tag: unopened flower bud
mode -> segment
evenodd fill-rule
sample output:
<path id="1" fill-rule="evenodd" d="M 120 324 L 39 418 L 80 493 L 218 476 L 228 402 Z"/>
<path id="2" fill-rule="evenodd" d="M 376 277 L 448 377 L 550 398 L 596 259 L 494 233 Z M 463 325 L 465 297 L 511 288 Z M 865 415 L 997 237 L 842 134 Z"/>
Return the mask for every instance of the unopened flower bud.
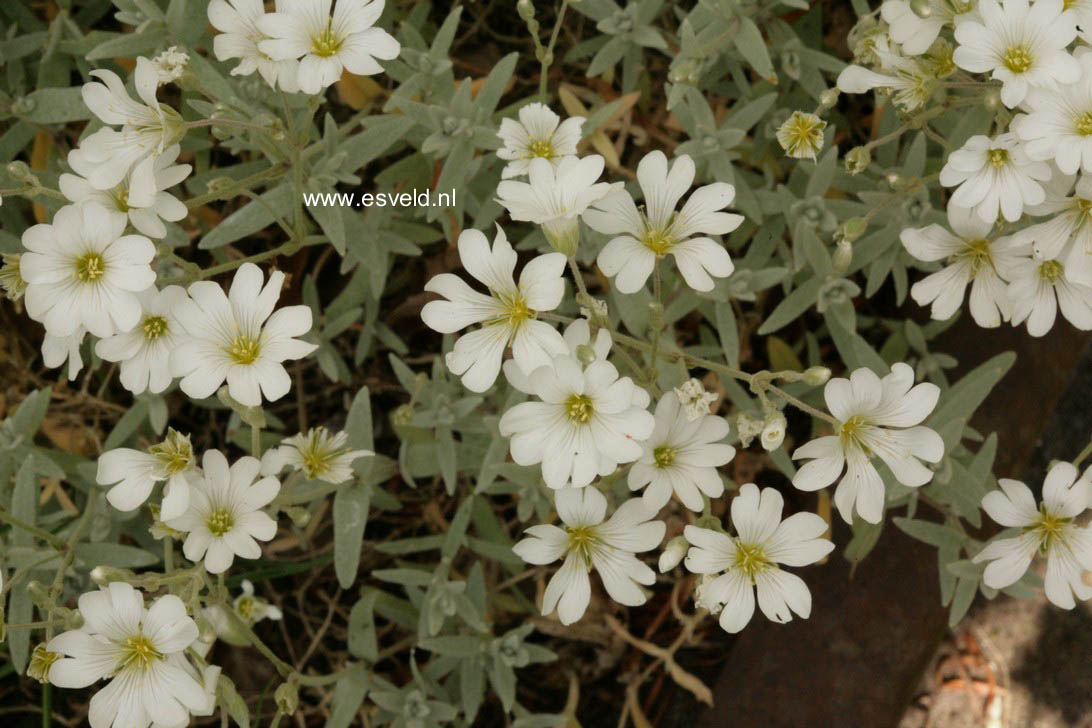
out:
<path id="1" fill-rule="evenodd" d="M 910 7 L 914 14 L 923 19 L 928 19 L 934 14 L 934 10 L 930 1 L 931 0 L 911 0 Z"/>
<path id="2" fill-rule="evenodd" d="M 763 448 L 768 451 L 773 451 L 780 447 L 784 440 L 786 432 L 787 424 L 786 419 L 782 413 L 778 411 L 768 413 L 760 438 Z"/>
<path id="3" fill-rule="evenodd" d="M 867 230 L 868 222 L 865 218 L 857 216 L 849 219 L 843 223 L 838 232 L 839 237 L 853 243 Z"/>
<path id="4" fill-rule="evenodd" d="M 279 711 L 284 715 L 292 715 L 296 712 L 299 703 L 298 688 L 294 682 L 289 681 L 281 684 L 275 691 L 274 698 Z"/>
<path id="5" fill-rule="evenodd" d="M 680 535 L 670 540 L 660 556 L 658 565 L 660 573 L 665 573 L 675 568 L 682 560 L 685 556 L 689 548 L 689 544 L 685 538 Z"/>
<path id="6" fill-rule="evenodd" d="M 597 357 L 595 350 L 587 344 L 582 344 L 577 347 L 576 354 L 579 361 L 585 366 L 587 366 L 596 361 Z"/>
<path id="7" fill-rule="evenodd" d="M 859 146 L 850 150 L 846 155 L 844 161 L 844 165 L 847 172 L 852 175 L 855 175 L 865 171 L 871 162 L 871 153 L 869 148 L 865 146 Z"/>
<path id="8" fill-rule="evenodd" d="M 521 19 L 525 21 L 531 20 L 534 16 L 535 12 L 533 4 L 528 0 L 518 0 L 517 5 L 517 11 Z"/>
<path id="9" fill-rule="evenodd" d="M 39 180 L 31 171 L 28 165 L 24 162 L 17 160 L 9 163 L 6 168 L 9 175 L 15 180 L 31 186 L 35 186 L 39 185 Z"/>
<path id="10" fill-rule="evenodd" d="M 833 108 L 837 102 L 840 92 L 838 88 L 834 87 L 835 88 L 828 88 L 820 94 L 820 109 L 824 110 Z"/>
<path id="11" fill-rule="evenodd" d="M 809 368 L 803 373 L 802 380 L 810 386 L 820 386 L 826 383 L 830 378 L 832 373 L 830 369 L 824 366 L 814 366 Z"/>
<path id="12" fill-rule="evenodd" d="M 853 254 L 853 248 L 852 244 L 848 239 L 842 238 L 837 242 L 832 260 L 832 266 L 834 271 L 841 274 L 847 270 L 852 260 Z"/>

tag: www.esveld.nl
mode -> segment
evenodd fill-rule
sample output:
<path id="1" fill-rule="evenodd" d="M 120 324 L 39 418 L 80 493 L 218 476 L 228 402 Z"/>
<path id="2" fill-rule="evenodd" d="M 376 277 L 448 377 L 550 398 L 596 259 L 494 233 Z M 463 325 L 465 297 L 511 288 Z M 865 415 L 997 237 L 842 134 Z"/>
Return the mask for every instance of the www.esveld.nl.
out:
<path id="1" fill-rule="evenodd" d="M 350 207 L 428 207 L 432 206 L 451 207 L 455 205 L 455 191 L 441 192 L 413 189 L 415 190 L 398 193 L 379 192 L 375 193 L 303 193 L 304 204 L 310 207 L 329 207 L 333 206 Z"/>

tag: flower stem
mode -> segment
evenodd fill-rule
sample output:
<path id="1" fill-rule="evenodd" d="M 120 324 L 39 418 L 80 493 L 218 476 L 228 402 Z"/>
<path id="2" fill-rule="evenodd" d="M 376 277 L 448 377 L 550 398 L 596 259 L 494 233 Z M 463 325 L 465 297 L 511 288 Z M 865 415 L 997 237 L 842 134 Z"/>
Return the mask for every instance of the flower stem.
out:
<path id="1" fill-rule="evenodd" d="M 1092 439 L 1089 442 L 1073 461 L 1074 466 L 1079 468 L 1083 461 L 1091 455 L 1092 455 Z"/>
<path id="2" fill-rule="evenodd" d="M 56 535 L 37 527 L 27 523 L 13 516 L 4 509 L 0 507 L 0 520 L 31 534 L 48 543 L 57 551 L 61 552 L 65 551 L 67 547 L 65 541 Z"/>

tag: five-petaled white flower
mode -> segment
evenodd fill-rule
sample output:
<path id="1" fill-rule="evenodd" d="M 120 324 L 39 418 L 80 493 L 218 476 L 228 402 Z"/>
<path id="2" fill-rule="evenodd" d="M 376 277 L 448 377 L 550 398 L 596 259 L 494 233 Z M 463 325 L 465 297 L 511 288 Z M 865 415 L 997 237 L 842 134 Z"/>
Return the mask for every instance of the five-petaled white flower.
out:
<path id="1" fill-rule="evenodd" d="M 1026 207 L 1041 204 L 1045 198 L 1045 191 L 1040 183 L 1051 179 L 1051 168 L 1044 162 L 1031 160 L 1014 133 L 1008 132 L 991 139 L 983 135 L 973 136 L 958 150 L 951 153 L 940 173 L 939 180 L 942 185 L 948 187 L 958 186 L 950 198 L 950 204 L 965 208 L 973 208 L 983 221 L 993 223 L 1000 213 L 1008 222 L 1017 222 Z"/>
<path id="2" fill-rule="evenodd" d="M 1067 277 L 1064 260 L 1070 257 L 1068 248 L 1062 250 L 1057 258 L 1043 260 L 1033 256 L 1030 243 L 1016 249 L 1025 254 L 1013 264 L 1009 280 L 1008 295 L 1012 304 L 1012 323 L 1016 326 L 1026 323 L 1028 334 L 1037 337 L 1047 334 L 1055 323 L 1058 311 L 1075 327 L 1081 330 L 1092 330 L 1092 287 L 1074 282 Z"/>
<path id="3" fill-rule="evenodd" d="M 604 168 L 604 159 L 599 155 L 590 155 L 584 158 L 566 157 L 555 163 L 540 157 L 529 160 L 528 181 L 502 180 L 497 187 L 497 201 L 507 209 L 513 220 L 530 222 L 540 225 L 551 247 L 571 258 L 576 252 L 580 240 L 579 218 L 591 204 L 605 197 L 620 187 L 622 183 L 596 183 Z"/>
<path id="4" fill-rule="evenodd" d="M 278 6 L 277 12 L 267 14 L 257 19 L 256 26 L 270 38 L 258 42 L 259 50 L 275 60 L 291 60 L 299 58 L 298 87 L 306 94 L 316 94 L 341 78 L 343 71 L 361 75 L 379 74 L 384 70 L 375 59 L 391 60 L 399 56 L 400 44 L 385 30 L 373 26 L 383 12 L 385 0 L 338 0 L 331 16 L 332 0 L 296 0 Z"/>
<path id="5" fill-rule="evenodd" d="M 734 537 L 720 531 L 689 525 L 684 529 L 685 537 L 692 545 L 685 559 L 685 567 L 693 573 L 707 575 L 717 574 L 716 579 L 703 583 L 701 600 L 714 611 L 720 610 L 719 624 L 729 633 L 740 632 L 753 617 L 756 591 L 759 608 L 769 620 L 780 623 L 791 621 L 793 612 L 806 620 L 810 615 L 812 598 L 802 578 L 781 569 L 780 564 L 796 567 L 812 564 L 829 554 L 835 544 L 821 536 L 827 531 L 827 523 L 816 514 L 804 512 L 795 514 L 782 521 L 783 498 L 777 490 L 770 488 L 759 489 L 754 483 L 741 485 L 739 495 L 731 501 L 731 521 L 736 533 Z"/>
<path id="6" fill-rule="evenodd" d="M 231 566 L 235 556 L 254 560 L 262 555 L 257 541 L 269 541 L 276 535 L 277 522 L 261 509 L 275 498 L 280 489 L 280 483 L 275 477 L 267 476 L 257 480 L 262 466 L 257 458 L 245 455 L 229 467 L 226 457 L 217 449 L 204 452 L 202 460 L 202 475 L 191 482 L 189 506 L 183 515 L 166 522 L 169 527 L 188 534 L 183 544 L 183 554 L 194 563 L 204 559 L 205 569 L 211 574 L 221 573 Z"/>
<path id="7" fill-rule="evenodd" d="M 1073 83 L 1062 85 L 1056 90 L 1030 94 L 1024 103 L 1031 111 L 1026 115 L 1017 115 L 1010 127 L 1026 144 L 1026 153 L 1034 160 L 1052 160 L 1063 173 L 1071 175 L 1082 169 L 1086 172 L 1092 172 L 1092 53 L 1086 53 L 1078 59 L 1081 75 Z"/>
<path id="8" fill-rule="evenodd" d="M 1031 491 L 1024 483 L 1009 479 L 999 479 L 1000 490 L 991 491 L 982 498 L 982 507 L 996 523 L 1006 527 L 1020 529 L 1019 535 L 1011 536 L 1004 532 L 990 542 L 974 558 L 975 562 L 989 561 L 983 575 L 984 584 L 995 589 L 1002 589 L 1018 581 L 1027 571 L 1036 553 L 1046 557 L 1045 594 L 1050 601 L 1061 608 L 1072 609 L 1075 605 L 1074 592 L 1080 600 L 1092 599 L 1092 586 L 1085 584 L 1082 578 L 1083 571 L 1092 570 L 1092 534 L 1088 527 L 1078 527 L 1073 520 L 1089 506 L 1092 495 L 1092 484 L 1078 477 L 1078 469 L 1069 463 L 1059 462 L 1052 467 L 1045 478 L 1041 503 L 1038 507 Z"/>
<path id="9" fill-rule="evenodd" d="M 100 205 L 112 215 L 131 223 L 138 232 L 153 238 L 163 238 L 167 232 L 164 220 L 173 222 L 184 219 L 188 213 L 187 206 L 165 190 L 183 181 L 193 168 L 188 164 L 174 164 L 181 149 L 177 144 L 169 147 L 161 154 L 153 155 L 151 165 L 142 164 L 134 167 L 117 186 L 109 189 L 97 189 L 86 178 L 94 174 L 99 165 L 89 161 L 84 150 L 76 149 L 70 152 L 67 159 L 76 174 L 66 173 L 60 175 L 59 186 L 62 193 L 73 202 L 91 201 Z"/>
<path id="10" fill-rule="evenodd" d="M 1074 283 L 1092 286 L 1092 174 L 1081 174 L 1071 195 L 1072 179 L 1059 175 L 1047 186 L 1046 201 L 1028 211 L 1037 216 L 1051 216 L 1046 221 L 1031 225 L 1014 233 L 1012 239 L 1032 243 L 1032 249 L 1036 258 L 1042 260 L 1059 258 L 1068 250 L 1063 262 L 1066 278 Z"/>
<path id="11" fill-rule="evenodd" d="M 203 712 L 209 709 L 209 696 L 186 661 L 185 650 L 198 639 L 198 626 L 187 614 L 184 603 L 177 596 L 168 594 L 155 599 L 150 608 L 145 608 L 143 595 L 126 582 L 112 582 L 98 591 L 81 594 L 78 604 L 84 627 L 59 634 L 47 643 L 46 650 L 63 656 L 49 667 L 48 678 L 53 685 L 65 688 L 83 688 L 108 677 L 111 681 L 91 698 L 87 720 L 92 728 L 168 726 L 189 725 L 191 712 Z"/>
<path id="12" fill-rule="evenodd" d="M 590 573 L 593 568 L 598 572 L 608 594 L 614 601 L 627 606 L 638 606 L 648 599 L 638 584 L 651 585 L 655 583 L 655 572 L 634 555 L 653 549 L 661 543 L 667 528 L 662 521 L 651 520 L 654 514 L 637 498 L 627 500 L 604 522 L 607 506 L 606 498 L 595 488 L 562 489 L 556 493 L 555 505 L 563 527 L 545 524 L 527 528 L 527 537 L 513 546 L 513 551 L 527 563 L 542 565 L 564 558 L 563 564 L 550 580 L 543 595 L 542 614 L 547 615 L 556 610 L 563 625 L 573 624 L 583 616 L 591 597 Z"/>
<path id="13" fill-rule="evenodd" d="M 178 112 L 155 99 L 160 76 L 154 64 L 146 57 L 138 57 L 133 77 L 137 93 L 143 103 L 136 102 L 129 96 L 121 79 L 112 71 L 101 69 L 90 71 L 98 80 L 83 85 L 82 94 L 85 105 L 107 125 L 122 125 L 120 130 L 104 127 L 80 141 L 79 150 L 85 168 L 96 167 L 85 177 L 95 189 L 108 190 L 117 187 L 132 169 L 135 180 L 153 179 L 154 158 L 179 141 L 185 132 L 184 122 Z"/>
<path id="14" fill-rule="evenodd" d="M 265 13 L 263 0 L 213 0 L 208 4 L 208 20 L 219 32 L 213 39 L 213 50 L 217 59 L 221 61 L 237 58 L 239 62 L 231 71 L 231 75 L 249 75 L 257 71 L 269 86 L 290 93 L 299 91 L 299 63 L 295 59 L 275 60 L 259 49 L 259 43 L 270 38 L 258 28 L 258 21 Z M 275 9 L 280 12 L 285 0 L 276 0 Z"/>
<path id="15" fill-rule="evenodd" d="M 514 361 L 525 373 L 550 363 L 553 356 L 568 353 L 568 348 L 554 327 L 536 318 L 539 313 L 553 310 L 560 304 L 565 288 L 563 274 L 567 259 L 557 252 L 536 257 L 523 268 L 517 285 L 514 278 L 517 256 L 499 225 L 492 249 L 484 234 L 474 229 L 465 230 L 459 235 L 458 248 L 461 262 L 469 274 L 488 288 L 489 295 L 476 292 L 459 277 L 449 273 L 437 274 L 426 283 L 425 290 L 442 295 L 445 300 L 430 301 L 422 308 L 421 317 L 427 326 L 442 333 L 452 333 L 479 322 L 482 327 L 459 338 L 445 360 L 450 371 L 462 377 L 463 384 L 472 391 L 483 392 L 493 384 L 500 370 L 505 349 L 511 344 Z"/>
<path id="16" fill-rule="evenodd" d="M 905 111 L 913 111 L 921 107 L 933 94 L 936 89 L 937 79 L 937 69 L 925 60 L 918 58 L 907 58 L 876 48 L 874 55 L 881 64 L 880 73 L 853 63 L 842 70 L 837 79 L 836 84 L 839 90 L 846 93 L 859 94 L 875 89 L 890 89 L 896 105 Z"/>
<path id="17" fill-rule="evenodd" d="M 700 187 L 692 194 L 679 212 L 675 210 L 677 203 L 690 188 L 695 178 L 695 165 L 688 155 L 678 156 L 669 169 L 666 156 L 658 150 L 645 155 L 637 167 L 637 178 L 644 196 L 645 211 L 640 211 L 629 194 L 621 190 L 597 202 L 584 215 L 585 223 L 598 232 L 614 236 L 601 251 L 596 262 L 607 276 L 615 276 L 615 284 L 621 293 L 632 293 L 642 288 L 659 260 L 668 255 L 673 256 L 681 274 L 688 285 L 696 291 L 710 291 L 715 286 L 712 277 L 724 278 L 732 274 L 734 266 L 724 246 L 705 235 L 723 235 L 737 228 L 744 221 L 742 216 L 720 211 L 733 201 L 734 185 L 719 182 Z"/>
<path id="18" fill-rule="evenodd" d="M 496 153 L 499 158 L 508 162 L 501 175 L 505 179 L 527 175 L 531 159 L 542 158 L 548 160 L 556 167 L 563 158 L 576 155 L 584 117 L 570 117 L 561 123 L 560 117 L 544 104 L 536 102 L 522 107 L 519 111 L 519 121 L 503 118 L 497 135 L 505 145 Z"/>
<path id="19" fill-rule="evenodd" d="M 1077 35 L 1076 17 L 1066 10 L 1064 0 L 1037 0 L 1031 4 L 1026 0 L 978 0 L 977 15 L 962 16 L 956 21 L 955 36 L 958 46 L 952 55 L 956 66 L 973 73 L 992 72 L 991 77 L 1002 82 L 1001 101 L 1011 109 L 1023 101 L 1032 87 L 1054 90 L 1058 85 L 1076 82 L 1080 72 L 1077 62 L 1065 49 Z"/>
<path id="20" fill-rule="evenodd" d="M 279 447 L 271 449 L 262 456 L 262 475 L 275 475 L 287 466 L 303 472 L 308 479 L 337 484 L 350 480 L 353 476 L 352 463 L 359 458 L 375 455 L 372 451 L 361 449 L 355 450 L 348 446 L 348 433 L 341 431 L 332 434 L 324 427 L 310 428 L 307 433 L 299 433 L 282 441 Z"/>
<path id="21" fill-rule="evenodd" d="M 98 460 L 96 480 L 98 484 L 112 486 L 106 496 L 111 505 L 122 511 L 131 511 L 145 502 L 157 482 L 166 481 L 160 515 L 161 520 L 179 517 L 187 510 L 190 500 L 190 477 L 197 476 L 196 461 L 189 435 L 182 435 L 171 427 L 165 440 L 149 448 L 147 452 L 126 448 L 117 448 L 103 453 Z"/>
<path id="22" fill-rule="evenodd" d="M 655 425 L 655 418 L 642 407 L 635 404 L 635 385 L 629 377 L 620 378 L 614 366 L 605 360 L 595 360 L 584 369 L 576 358 L 566 355 L 555 358 L 552 364 L 535 369 L 528 377 L 532 391 L 541 401 L 518 404 L 506 411 L 499 423 L 500 434 L 510 438 L 510 449 L 514 461 L 521 465 L 541 464 L 543 478 L 549 487 L 558 489 L 570 484 L 577 487 L 587 486 L 597 475 L 604 476 L 615 471 L 620 463 L 632 462 L 641 456 L 642 449 L 639 443 L 651 434 Z"/>
<path id="23" fill-rule="evenodd" d="M 814 160 L 818 152 L 822 149 L 824 141 L 824 133 L 827 123 L 814 114 L 797 111 L 793 111 L 789 118 L 782 123 L 777 130 L 776 136 L 779 143 L 788 156 L 792 158 Z"/>
<path id="24" fill-rule="evenodd" d="M 711 499 L 721 496 L 725 487 L 716 469 L 730 462 L 735 454 L 735 447 L 721 442 L 730 433 L 730 426 L 725 418 L 714 415 L 706 415 L 697 419 L 690 419 L 674 391 L 668 391 L 658 402 L 655 412 L 655 427 L 649 438 L 641 443 L 642 455 L 631 467 L 627 481 L 631 490 L 645 488 L 642 498 L 654 513 L 668 503 L 673 491 L 688 509 L 699 512 L 703 509 L 703 494 Z"/>
<path id="25" fill-rule="evenodd" d="M 883 515 L 885 491 L 883 480 L 870 459 L 876 455 L 888 466 L 898 482 L 909 487 L 917 487 L 931 481 L 933 474 L 921 461 L 938 463 L 944 454 L 944 443 L 934 430 L 919 425 L 935 407 L 941 390 L 931 382 L 914 385 L 914 370 L 906 363 L 896 363 L 882 380 L 868 368 L 854 370 L 849 379 L 833 378 L 826 384 L 824 395 L 828 408 L 837 421 L 836 434 L 817 438 L 797 449 L 791 457 L 813 459 L 801 467 L 792 481 L 795 487 L 809 492 L 831 485 L 846 470 L 836 489 L 834 501 L 846 523 L 852 523 L 854 509 L 866 522 L 879 523 Z"/>
<path id="26" fill-rule="evenodd" d="M 970 310 L 975 322 L 981 327 L 995 327 L 1010 317 L 1011 312 L 1005 279 L 1020 256 L 1013 251 L 1012 237 L 999 238 L 991 234 L 993 223 L 984 222 L 973 210 L 949 204 L 947 212 L 951 231 L 936 223 L 923 228 L 909 228 L 902 231 L 900 239 L 907 251 L 918 260 L 930 262 L 945 261 L 945 267 L 914 284 L 909 293 L 920 306 L 931 304 L 931 318 L 946 321 L 961 307 L 967 285 L 971 285 Z"/>
<path id="27" fill-rule="evenodd" d="M 155 254 L 155 245 L 143 235 L 123 235 L 125 221 L 111 216 L 101 207 L 92 203 L 63 206 L 54 216 L 52 224 L 36 224 L 23 232 L 22 241 L 27 251 L 20 259 L 20 273 L 28 284 L 25 294 L 26 309 L 31 318 L 42 323 L 52 336 L 67 337 L 82 326 L 95 336 L 105 337 L 132 329 L 140 321 L 141 307 L 137 294 L 154 284 L 156 276 L 150 264 Z"/>
<path id="28" fill-rule="evenodd" d="M 189 289 L 190 298 L 182 300 L 175 309 L 175 316 L 183 331 L 170 355 L 171 375 L 181 377 L 180 388 L 193 399 L 210 397 L 226 379 L 230 396 L 245 406 L 259 406 L 264 398 L 273 402 L 290 391 L 291 381 L 282 362 L 305 357 L 318 346 L 295 338 L 311 331 L 312 311 L 307 305 L 289 306 L 273 311 L 285 278 L 284 272 L 273 271 L 264 287 L 262 270 L 252 263 L 245 263 L 236 272 L 227 296 L 219 284 L 208 281 L 194 282 Z"/>
<path id="29" fill-rule="evenodd" d="M 95 352 L 103 360 L 120 363 L 120 381 L 125 388 L 136 395 L 148 391 L 154 393 L 163 392 L 172 381 L 169 364 L 170 353 L 178 340 L 179 327 L 175 314 L 176 309 L 187 296 L 185 290 L 178 286 L 171 285 L 161 290 L 150 288 L 137 294 L 142 310 L 140 322 L 131 330 L 102 339 L 96 343 Z"/>

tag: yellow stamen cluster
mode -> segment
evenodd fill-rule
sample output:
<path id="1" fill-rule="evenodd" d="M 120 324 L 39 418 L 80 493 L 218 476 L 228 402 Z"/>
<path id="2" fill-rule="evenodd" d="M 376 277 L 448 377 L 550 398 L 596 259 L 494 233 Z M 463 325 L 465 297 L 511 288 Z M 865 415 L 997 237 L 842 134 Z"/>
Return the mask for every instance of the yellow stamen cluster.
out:
<path id="1" fill-rule="evenodd" d="M 968 260 L 971 266 L 972 276 L 984 267 L 992 265 L 992 256 L 990 246 L 990 241 L 985 239 L 974 239 L 964 241 L 965 248 L 952 256 L 953 260 Z"/>
<path id="2" fill-rule="evenodd" d="M 1042 279 L 1053 285 L 1064 275 L 1064 265 L 1060 262 L 1056 260 L 1048 260 L 1039 265 L 1039 274 Z"/>
<path id="3" fill-rule="evenodd" d="M 1036 522 L 1025 530 L 1035 534 L 1039 540 L 1039 552 L 1045 556 L 1054 545 L 1062 541 L 1072 521 L 1072 518 L 1065 518 L 1057 516 L 1049 512 L 1044 504 L 1040 509 L 1040 515 Z"/>
<path id="4" fill-rule="evenodd" d="M 146 338 L 153 341 L 159 338 L 168 332 L 168 322 L 164 317 L 158 316 L 146 316 L 143 322 L 142 329 Z"/>
<path id="5" fill-rule="evenodd" d="M 529 150 L 531 158 L 543 158 L 548 160 L 554 158 L 555 152 L 552 143 L 548 140 L 535 140 L 529 145 Z"/>
<path id="6" fill-rule="evenodd" d="M 1007 69 L 1015 74 L 1022 74 L 1027 72 L 1032 67 L 1034 60 L 1030 52 L 1026 46 L 1022 45 L 1015 45 L 1009 47 L 1003 54 L 1001 58 L 1002 62 Z"/>
<path id="7" fill-rule="evenodd" d="M 990 149 L 987 154 L 988 163 L 995 168 L 1000 168 L 1009 162 L 1010 158 L 1009 152 L 1006 149 L 1000 148 Z"/>
<path id="8" fill-rule="evenodd" d="M 667 445 L 663 445 L 654 449 L 653 456 L 656 466 L 660 468 L 667 468 L 672 465 L 677 455 L 677 449 Z"/>
<path id="9" fill-rule="evenodd" d="M 237 334 L 232 340 L 226 351 L 234 363 L 241 365 L 247 365 L 251 364 L 259 358 L 261 348 L 260 339 L 241 334 Z"/>
<path id="10" fill-rule="evenodd" d="M 565 403 L 565 411 L 570 421 L 577 424 L 586 424 L 594 413 L 593 404 L 591 398 L 586 395 L 573 394 L 568 397 Z"/>
<path id="11" fill-rule="evenodd" d="M 332 21 L 330 21 L 319 35 L 312 40 L 312 54 L 322 57 L 329 57 L 338 53 L 342 45 L 343 40 L 335 35 L 332 28 Z"/>
<path id="12" fill-rule="evenodd" d="M 733 563 L 734 567 L 738 569 L 753 582 L 756 575 L 772 566 L 772 562 L 768 558 L 760 545 L 743 544 L 737 540 L 736 545 L 736 552 Z"/>
<path id="13" fill-rule="evenodd" d="M 122 672 L 128 669 L 133 669 L 144 671 L 148 669 L 152 663 L 164 659 L 163 654 L 156 650 L 152 642 L 142 634 L 127 638 L 121 644 L 122 650 L 116 671 Z"/>
<path id="14" fill-rule="evenodd" d="M 208 517 L 206 521 L 206 525 L 210 533 L 214 536 L 222 536 L 233 529 L 234 525 L 234 519 L 232 514 L 226 509 L 221 507 L 214 510 Z"/>
<path id="15" fill-rule="evenodd" d="M 588 568 L 591 568 L 592 562 L 591 556 L 599 541 L 594 526 L 581 526 L 577 527 L 567 527 L 566 529 L 568 536 L 568 545 L 569 551 L 575 551 L 581 557 Z"/>
<path id="16" fill-rule="evenodd" d="M 88 252 L 76 260 L 75 265 L 75 276 L 81 283 L 95 283 L 104 275 L 106 268 L 104 258 L 98 252 Z"/>
<path id="17" fill-rule="evenodd" d="M 869 450 L 864 444 L 861 438 L 862 430 L 867 424 L 863 417 L 856 415 L 849 418 L 846 422 L 842 423 L 837 434 L 844 449 L 852 447 L 862 450 L 867 453 Z"/>

